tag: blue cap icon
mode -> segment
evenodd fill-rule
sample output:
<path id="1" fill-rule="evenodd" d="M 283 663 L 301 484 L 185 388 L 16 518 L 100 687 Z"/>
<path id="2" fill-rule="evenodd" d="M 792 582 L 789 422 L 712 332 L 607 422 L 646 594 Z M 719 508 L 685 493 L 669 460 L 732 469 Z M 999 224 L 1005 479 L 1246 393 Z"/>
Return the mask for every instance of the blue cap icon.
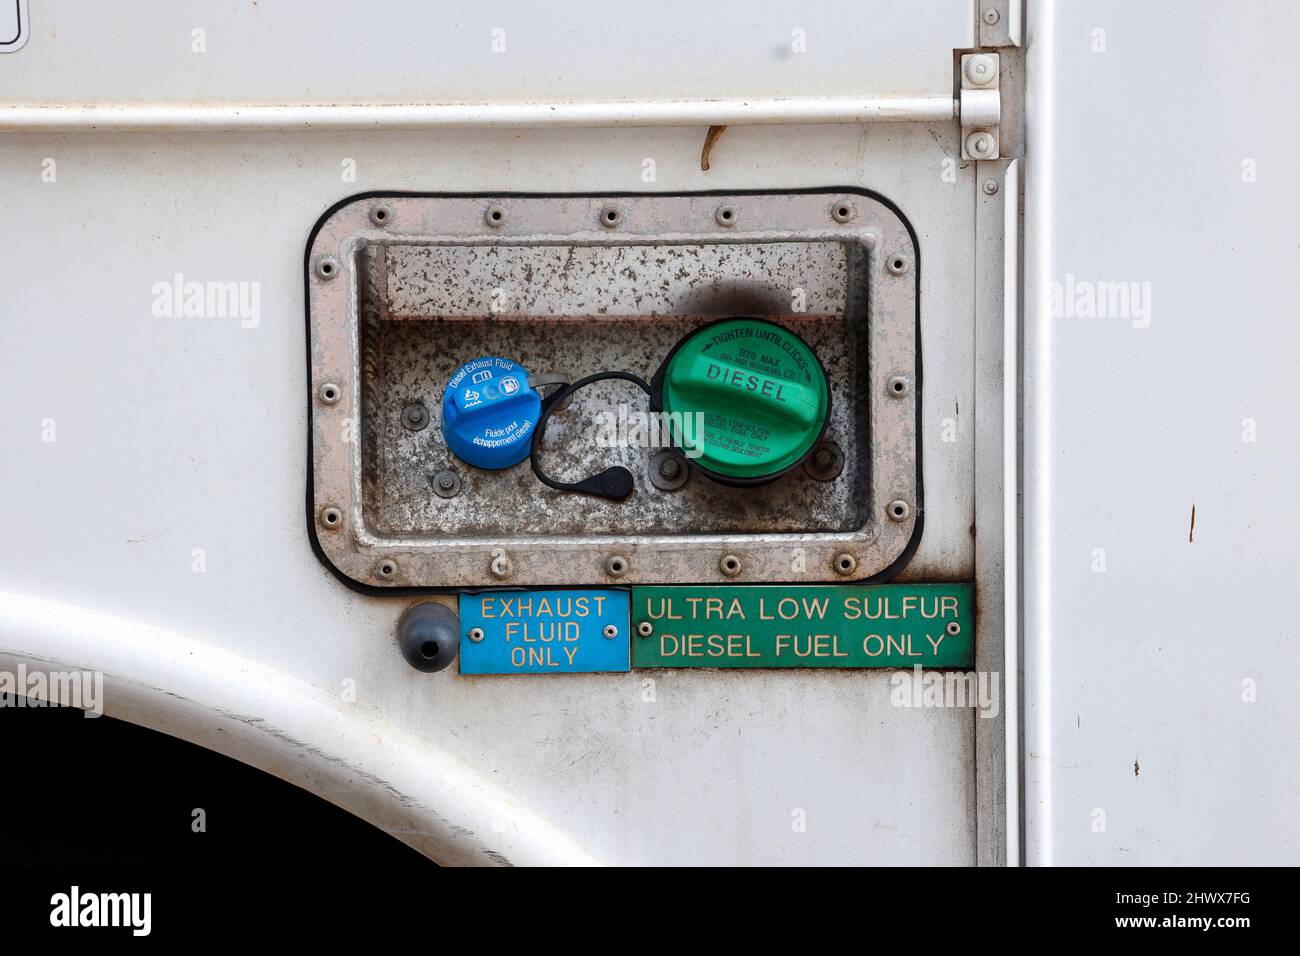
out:
<path id="1" fill-rule="evenodd" d="M 472 467 L 489 470 L 505 469 L 528 457 L 533 432 L 540 414 L 541 398 L 529 384 L 529 372 L 517 363 L 504 358 L 484 357 L 463 364 L 452 377 L 444 390 L 442 412 L 442 427 L 445 440 L 453 453 Z"/>

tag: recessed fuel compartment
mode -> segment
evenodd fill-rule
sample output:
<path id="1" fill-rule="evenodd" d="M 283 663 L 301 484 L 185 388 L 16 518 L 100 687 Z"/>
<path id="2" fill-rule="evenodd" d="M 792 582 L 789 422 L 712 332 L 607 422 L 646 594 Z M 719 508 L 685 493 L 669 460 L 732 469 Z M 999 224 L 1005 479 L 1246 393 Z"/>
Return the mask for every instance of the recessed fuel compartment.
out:
<path id="1" fill-rule="evenodd" d="M 306 264 L 311 344 L 312 524 L 321 552 L 342 574 L 364 585 L 423 587 L 857 580 L 879 574 L 900 560 L 920 525 L 921 503 L 917 453 L 918 351 L 917 251 L 907 225 L 891 207 L 868 194 L 831 192 L 717 196 L 473 197 L 373 196 L 347 202 L 323 217 L 310 241 Z M 623 381 L 601 381 L 579 391 L 550 414 L 540 455 L 548 473 L 570 481 L 619 464 L 633 473 L 634 492 L 621 502 L 555 491 L 538 481 L 527 461 L 497 471 L 471 467 L 450 451 L 441 426 L 444 387 L 464 362 L 489 355 L 515 361 L 535 377 L 570 381 L 615 368 L 649 380 L 683 337 L 711 322 L 734 315 L 774 322 L 804 341 L 824 368 L 830 395 L 825 431 L 810 457 L 770 483 L 737 489 L 692 472 L 684 482 L 663 470 L 663 441 L 645 393 Z"/>

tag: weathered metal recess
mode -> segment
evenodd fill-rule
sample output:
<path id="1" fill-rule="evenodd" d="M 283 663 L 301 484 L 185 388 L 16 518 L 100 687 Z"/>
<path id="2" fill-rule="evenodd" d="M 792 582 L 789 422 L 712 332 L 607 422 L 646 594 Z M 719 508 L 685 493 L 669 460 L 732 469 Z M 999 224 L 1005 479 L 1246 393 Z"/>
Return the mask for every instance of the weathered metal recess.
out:
<path id="1" fill-rule="evenodd" d="M 852 191 L 803 194 L 555 197 L 371 197 L 344 204 L 320 224 L 308 253 L 314 530 L 326 559 L 352 580 L 369 585 L 420 587 L 855 580 L 879 574 L 902 557 L 919 521 L 917 457 L 917 252 L 904 221 L 884 203 Z M 815 350 L 827 371 L 832 398 L 827 434 L 803 466 L 760 488 L 727 489 L 685 469 L 679 455 L 639 443 L 626 427 L 648 408 L 643 393 L 620 382 L 602 382 L 582 391 L 552 415 L 545 442 L 545 467 L 556 476 L 580 477 L 619 463 L 633 471 L 636 491 L 622 503 L 554 492 L 536 480 L 526 462 L 498 472 L 472 469 L 448 452 L 440 425 L 441 391 L 452 371 L 468 359 L 494 354 L 521 362 L 532 374 L 577 377 L 603 369 L 624 369 L 648 378 L 679 338 L 708 320 L 738 314 L 765 317 L 792 329 Z"/>

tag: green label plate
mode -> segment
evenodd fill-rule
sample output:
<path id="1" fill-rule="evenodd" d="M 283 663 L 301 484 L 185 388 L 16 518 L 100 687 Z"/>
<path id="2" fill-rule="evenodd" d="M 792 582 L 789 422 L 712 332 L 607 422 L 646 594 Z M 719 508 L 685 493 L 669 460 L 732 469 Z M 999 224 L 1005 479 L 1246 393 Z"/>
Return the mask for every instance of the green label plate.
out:
<path id="1" fill-rule="evenodd" d="M 920 584 L 916 585 L 704 586 L 633 587 L 632 594 L 632 663 L 634 667 L 784 668 L 791 667 L 862 668 L 931 667 L 968 668 L 973 666 L 973 587 L 969 584 Z"/>

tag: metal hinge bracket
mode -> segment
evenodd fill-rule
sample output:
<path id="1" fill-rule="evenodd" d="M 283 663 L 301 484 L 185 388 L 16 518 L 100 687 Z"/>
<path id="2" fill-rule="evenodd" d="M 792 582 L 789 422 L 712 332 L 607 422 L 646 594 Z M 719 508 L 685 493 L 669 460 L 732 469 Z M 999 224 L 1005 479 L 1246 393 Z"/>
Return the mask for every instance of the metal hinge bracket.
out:
<path id="1" fill-rule="evenodd" d="M 959 109 L 961 129 L 961 158 L 968 160 L 992 160 L 1000 157 L 999 126 L 1001 116 L 1000 59 L 998 53 L 967 53 L 960 56 L 960 80 Z"/>

